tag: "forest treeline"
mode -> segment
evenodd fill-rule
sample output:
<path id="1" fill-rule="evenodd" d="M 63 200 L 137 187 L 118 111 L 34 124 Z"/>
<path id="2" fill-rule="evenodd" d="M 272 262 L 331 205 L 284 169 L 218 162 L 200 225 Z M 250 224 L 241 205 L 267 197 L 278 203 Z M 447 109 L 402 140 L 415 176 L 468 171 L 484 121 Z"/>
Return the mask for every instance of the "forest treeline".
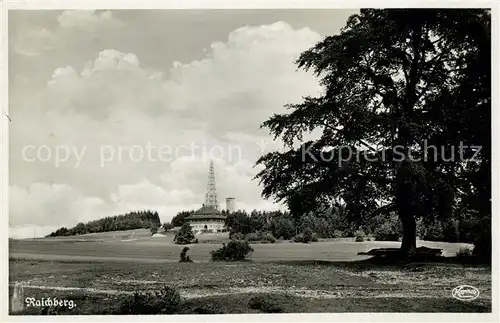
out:
<path id="1" fill-rule="evenodd" d="M 68 236 L 102 232 L 130 230 L 144 228 L 156 228 L 160 226 L 161 222 L 157 211 L 145 210 L 141 210 L 119 215 L 107 217 L 96 220 L 90 221 L 86 223 L 80 222 L 76 226 L 69 229 L 65 227 L 60 228 L 48 235 L 48 237 L 61 236 Z"/>
<path id="2" fill-rule="evenodd" d="M 237 233 L 245 235 L 253 233 L 270 233 L 277 239 L 291 239 L 298 234 L 308 231 L 315 234 L 320 238 L 331 238 L 354 237 L 360 234 L 371 236 L 380 241 L 397 241 L 401 239 L 403 234 L 401 224 L 395 212 L 388 212 L 369 218 L 352 217 L 344 206 L 340 205 L 321 211 L 312 212 L 300 217 L 293 217 L 288 211 L 267 211 L 255 210 L 248 212 L 241 210 L 231 213 L 221 212 L 227 216 L 225 224 L 231 235 Z M 474 235 L 480 234 L 473 229 L 477 227 L 477 220 L 469 217 L 447 219 L 435 219 L 431 221 L 418 221 L 417 228 L 417 237 L 422 240 L 452 242 L 474 243 Z M 172 226 L 180 227 L 185 223 L 185 219 L 195 211 L 181 211 L 171 221 Z"/>

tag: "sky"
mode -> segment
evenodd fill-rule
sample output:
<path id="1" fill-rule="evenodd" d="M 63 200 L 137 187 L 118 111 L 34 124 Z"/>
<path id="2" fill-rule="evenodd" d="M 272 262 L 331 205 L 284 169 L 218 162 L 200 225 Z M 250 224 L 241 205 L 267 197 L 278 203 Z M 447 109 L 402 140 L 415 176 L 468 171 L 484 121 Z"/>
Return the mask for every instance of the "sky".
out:
<path id="1" fill-rule="evenodd" d="M 169 221 L 178 211 L 200 208 L 206 192 L 209 160 L 214 160 L 218 199 L 223 209 L 226 197 L 235 197 L 236 209 L 277 209 L 283 207 L 271 200 L 263 200 L 258 182 L 252 179 L 258 171 L 255 162 L 263 154 L 281 147 L 260 124 L 274 114 L 285 112 L 284 104 L 301 102 L 303 96 L 321 94 L 322 89 L 313 74 L 298 69 L 294 63 L 300 54 L 327 36 L 338 33 L 354 10 L 211 10 L 9 11 L 9 143 L 9 237 L 21 238 L 46 235 L 56 228 L 141 209 L 157 210 L 163 223 Z"/>

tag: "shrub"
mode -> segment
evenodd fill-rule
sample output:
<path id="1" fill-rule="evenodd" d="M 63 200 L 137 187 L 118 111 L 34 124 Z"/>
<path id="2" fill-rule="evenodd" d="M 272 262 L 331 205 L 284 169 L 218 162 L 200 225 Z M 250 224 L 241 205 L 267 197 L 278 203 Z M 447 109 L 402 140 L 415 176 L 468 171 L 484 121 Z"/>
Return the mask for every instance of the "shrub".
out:
<path id="1" fill-rule="evenodd" d="M 174 228 L 174 225 L 170 223 L 164 223 L 163 226 L 164 231 L 168 231 Z"/>
<path id="2" fill-rule="evenodd" d="M 311 241 L 314 242 L 318 242 L 319 238 L 318 240 L 318 235 L 316 233 L 312 233 L 311 237 Z"/>
<path id="3" fill-rule="evenodd" d="M 332 237 L 335 230 L 335 220 L 333 215 L 328 213 L 320 212 L 311 212 L 301 218 L 299 226 L 299 232 L 304 232 L 308 230 L 317 234 L 319 238 L 328 238 Z"/>
<path id="4" fill-rule="evenodd" d="M 317 235 L 315 235 L 316 241 L 313 240 L 314 234 L 309 231 L 310 230 L 305 230 L 304 232 L 296 235 L 292 240 L 292 242 L 299 243 L 305 243 L 316 242 L 317 240 Z"/>
<path id="5" fill-rule="evenodd" d="M 273 236 L 278 237 L 282 240 L 286 240 L 291 239 L 294 237 L 295 233 L 295 226 L 292 220 L 288 218 L 282 217 L 280 217 L 273 222 Z"/>
<path id="6" fill-rule="evenodd" d="M 343 232 L 339 230 L 334 230 L 333 237 L 334 238 L 342 238 L 343 236 Z"/>
<path id="7" fill-rule="evenodd" d="M 189 256 L 187 256 L 187 251 L 189 251 L 189 247 L 184 247 L 180 255 L 180 261 L 178 262 L 193 262 Z"/>
<path id="8" fill-rule="evenodd" d="M 457 251 L 456 255 L 457 259 L 463 259 L 472 257 L 472 253 L 473 253 L 471 249 L 462 247 Z"/>
<path id="9" fill-rule="evenodd" d="M 443 227 L 441 222 L 436 220 L 436 221 L 426 225 L 422 236 L 423 240 L 434 241 L 442 241 L 443 239 Z"/>
<path id="10" fill-rule="evenodd" d="M 184 223 L 181 228 L 176 234 L 174 238 L 174 242 L 177 244 L 185 244 L 196 243 L 198 242 L 193 233 L 191 227 L 188 223 Z"/>
<path id="11" fill-rule="evenodd" d="M 230 239 L 235 240 L 245 240 L 245 235 L 241 233 L 233 233 L 230 235 Z"/>
<path id="12" fill-rule="evenodd" d="M 158 232 L 158 228 L 156 227 L 151 227 L 150 230 L 151 235 L 153 235 L 157 233 Z"/>
<path id="13" fill-rule="evenodd" d="M 249 304 L 248 304 L 250 308 L 260 310 L 267 313 L 281 313 L 285 310 L 281 307 L 281 303 L 275 299 L 270 295 L 258 295 L 253 297 L 249 300 Z"/>
<path id="14" fill-rule="evenodd" d="M 179 310 L 181 303 L 181 298 L 179 292 L 174 288 L 165 285 L 161 290 L 144 292 L 139 293 L 137 292 L 132 295 L 127 297 L 120 302 L 119 309 L 117 314 L 173 314 Z"/>
<path id="15" fill-rule="evenodd" d="M 258 233 L 250 233 L 246 234 L 245 238 L 246 240 L 251 242 L 255 241 L 259 241 L 260 239 L 260 234 Z"/>
<path id="16" fill-rule="evenodd" d="M 376 241 L 397 241 L 402 235 L 402 229 L 401 222 L 397 215 L 393 214 L 382 216 L 377 217 L 375 221 L 377 224 L 373 229 L 373 235 Z"/>
<path id="17" fill-rule="evenodd" d="M 365 239 L 365 234 L 362 230 L 358 230 L 357 232 L 356 230 L 355 237 L 355 241 L 358 242 L 363 242 Z"/>
<path id="18" fill-rule="evenodd" d="M 492 248 L 491 218 L 484 218 L 479 220 L 475 227 L 474 245 L 473 254 L 479 262 L 484 263 L 491 264 Z"/>
<path id="19" fill-rule="evenodd" d="M 385 222 L 374 230 L 373 235 L 374 235 L 374 239 L 378 241 L 398 241 L 399 237 L 400 237 L 400 233 L 394 230 L 394 229 L 389 223 Z"/>
<path id="20" fill-rule="evenodd" d="M 246 240 L 250 242 L 254 242 L 259 241 L 263 243 L 272 243 L 276 242 L 276 240 L 272 233 L 268 232 L 263 232 L 259 231 L 259 232 L 252 233 L 248 233 L 245 237 Z"/>
<path id="21" fill-rule="evenodd" d="M 313 234 L 311 230 L 307 229 L 305 231 L 304 229 L 303 236 L 303 241 L 304 243 L 308 243 L 312 241 L 312 236 Z"/>
<path id="22" fill-rule="evenodd" d="M 343 238 L 347 238 L 354 237 L 355 235 L 354 231 L 353 231 L 349 229 L 342 231 L 342 236 Z"/>
<path id="23" fill-rule="evenodd" d="M 261 237 L 261 241 L 264 242 L 271 243 L 275 243 L 276 241 L 275 237 L 269 232 L 265 232 L 267 233 L 263 233 Z"/>
<path id="24" fill-rule="evenodd" d="M 429 223 L 424 223 L 422 232 L 422 236 L 423 240 L 433 241 L 454 242 L 458 242 L 460 238 L 460 221 L 456 219 L 451 219 L 445 220 L 435 219 Z"/>
<path id="25" fill-rule="evenodd" d="M 211 252 L 211 256 L 213 261 L 233 261 L 242 260 L 246 258 L 249 253 L 254 251 L 252 247 L 249 245 L 248 241 L 244 241 L 232 240 L 227 245 L 223 244 L 222 248 L 215 250 Z"/>

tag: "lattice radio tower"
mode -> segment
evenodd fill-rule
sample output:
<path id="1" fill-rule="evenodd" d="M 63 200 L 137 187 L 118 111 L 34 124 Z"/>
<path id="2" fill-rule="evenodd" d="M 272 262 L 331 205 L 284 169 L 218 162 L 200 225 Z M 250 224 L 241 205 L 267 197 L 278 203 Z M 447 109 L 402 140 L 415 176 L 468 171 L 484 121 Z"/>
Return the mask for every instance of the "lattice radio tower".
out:
<path id="1" fill-rule="evenodd" d="M 210 161 L 208 180 L 207 192 L 205 198 L 205 206 L 208 206 L 213 207 L 218 210 L 219 209 L 219 205 L 217 199 L 216 187 L 215 182 L 215 175 L 213 161 Z"/>

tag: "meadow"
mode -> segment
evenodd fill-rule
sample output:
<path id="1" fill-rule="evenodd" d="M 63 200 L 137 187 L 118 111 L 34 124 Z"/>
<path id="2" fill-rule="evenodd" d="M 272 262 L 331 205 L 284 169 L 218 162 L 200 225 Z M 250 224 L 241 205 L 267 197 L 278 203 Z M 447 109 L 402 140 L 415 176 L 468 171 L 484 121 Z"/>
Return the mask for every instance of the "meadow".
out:
<path id="1" fill-rule="evenodd" d="M 398 246 L 398 242 L 355 242 L 351 239 L 338 239 L 308 244 L 300 244 L 283 241 L 272 244 L 253 244 L 254 251 L 247 261 L 239 262 L 211 262 L 209 252 L 220 247 L 221 243 L 209 243 L 215 238 L 206 236 L 206 242 L 191 245 L 188 254 L 195 263 L 178 263 L 180 251 L 184 246 L 173 244 L 168 235 L 164 238 L 148 237 L 146 230 L 130 232 L 110 233 L 68 237 L 10 241 L 9 281 L 11 286 L 17 283 L 24 286 L 24 297 L 65 297 L 79 304 L 67 314 L 111 314 L 118 298 L 136 291 L 152 290 L 167 285 L 177 287 L 183 300 L 182 313 L 212 313 L 214 308 L 219 313 L 251 313 L 260 311 L 249 307 L 249 299 L 258 294 L 275 300 L 282 312 L 362 312 L 373 311 L 396 312 L 491 312 L 491 267 L 472 265 L 467 266 L 451 262 L 439 263 L 389 264 L 374 263 L 369 257 L 356 254 L 377 247 Z M 473 285 L 481 291 L 479 299 L 467 302 L 455 300 L 450 293 L 458 285 Z M 452 256 L 464 245 L 422 241 L 419 245 L 443 248 L 445 255 Z M 24 314 L 40 314 L 34 309 L 25 308 Z"/>

